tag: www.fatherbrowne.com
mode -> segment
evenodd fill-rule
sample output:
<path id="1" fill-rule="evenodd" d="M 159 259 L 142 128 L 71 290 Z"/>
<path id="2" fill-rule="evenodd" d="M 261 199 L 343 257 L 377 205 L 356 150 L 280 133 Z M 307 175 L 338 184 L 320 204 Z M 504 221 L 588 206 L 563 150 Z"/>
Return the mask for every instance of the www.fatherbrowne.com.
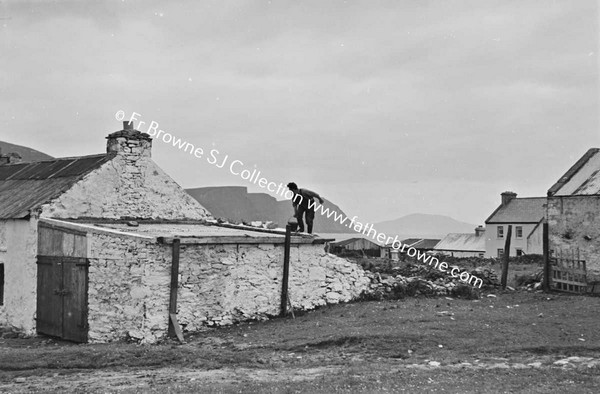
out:
<path id="1" fill-rule="evenodd" d="M 314 209 L 322 215 L 333 219 L 343 225 L 345 225 L 357 232 L 371 237 L 378 242 L 387 245 L 391 244 L 394 250 L 398 250 L 402 253 L 406 252 L 411 257 L 417 256 L 417 259 L 445 273 L 449 272 L 452 277 L 460 278 L 459 280 L 468 284 L 481 288 L 483 284 L 483 280 L 465 271 L 461 272 L 457 267 L 450 268 L 447 262 L 440 262 L 437 258 L 427 254 L 400 242 L 397 235 L 395 237 L 387 236 L 383 233 L 378 233 L 371 224 L 363 224 L 357 221 L 357 215 L 350 219 L 346 216 L 328 208 L 324 208 L 323 204 L 317 205 L 315 200 L 309 198 L 308 203 L 309 209 Z M 299 193 L 294 198 L 294 202 L 300 204 L 303 198 Z M 349 220 L 350 224 L 344 224 Z"/>
<path id="2" fill-rule="evenodd" d="M 378 242 L 387 245 L 391 243 L 393 249 L 407 254 L 411 257 L 417 256 L 417 259 L 438 269 L 442 272 L 448 272 L 449 267 L 451 277 L 457 277 L 462 282 L 482 288 L 483 280 L 466 272 L 461 272 L 455 267 L 450 268 L 447 262 L 440 262 L 437 258 L 422 252 L 399 241 L 397 235 L 393 238 L 377 232 L 370 223 L 364 225 L 356 220 L 358 216 L 354 216 L 346 226 L 357 232 L 370 236 Z M 260 177 L 261 172 L 254 168 L 250 172 L 240 160 L 232 160 L 228 168 L 232 174 L 238 176 L 271 192 L 289 199 L 295 198 L 294 203 L 301 203 L 296 199 L 303 196 L 297 194 L 295 195 L 281 183 L 269 182 L 264 177 Z M 196 146 L 160 129 L 158 122 L 152 121 L 148 127 L 147 133 L 151 136 L 170 144 L 192 154 L 199 159 L 203 158 L 204 150 Z M 331 218 L 343 225 L 348 221 L 348 217 L 324 207 L 322 204 L 317 206 L 315 201 L 311 199 L 308 203 L 310 209 L 314 209 L 327 218 Z M 228 161 L 230 155 L 226 155 L 221 161 L 218 150 L 212 149 L 206 162 L 222 169 Z M 139 120 L 140 113 L 133 112 L 128 122 L 139 121 L 138 130 L 142 128 L 145 122 Z M 119 110 L 115 115 L 117 120 L 125 119 L 125 111 Z"/>

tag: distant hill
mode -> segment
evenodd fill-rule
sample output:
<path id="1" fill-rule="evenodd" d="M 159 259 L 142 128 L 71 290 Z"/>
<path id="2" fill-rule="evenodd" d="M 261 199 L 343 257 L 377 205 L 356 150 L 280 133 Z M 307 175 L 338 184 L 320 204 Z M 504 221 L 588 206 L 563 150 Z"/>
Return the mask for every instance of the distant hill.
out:
<path id="1" fill-rule="evenodd" d="M 403 237 L 403 234 L 412 237 L 435 238 L 441 238 L 450 233 L 473 233 L 477 225 L 458 221 L 448 216 L 416 213 L 408 215 L 394 220 L 386 221 L 374 224 L 374 228 L 379 232 L 382 232 L 389 236 L 397 234 Z"/>
<path id="2" fill-rule="evenodd" d="M 30 148 L 1 141 L 0 142 L 0 151 L 4 154 L 15 152 L 21 154 L 22 160 L 28 162 L 35 161 L 50 160 L 54 158 L 46 154 Z"/>
<path id="3" fill-rule="evenodd" d="M 288 200 L 279 201 L 267 193 L 248 193 L 247 188 L 242 186 L 224 186 L 220 187 L 209 187 L 186 189 L 189 194 L 198 201 L 217 218 L 225 218 L 237 221 L 274 221 L 279 227 L 284 228 L 288 220 L 293 214 L 292 202 Z M 350 229 L 317 213 L 315 219 L 313 233 L 350 233 Z M 329 201 L 325 201 L 324 207 L 345 215 L 339 207 Z"/>

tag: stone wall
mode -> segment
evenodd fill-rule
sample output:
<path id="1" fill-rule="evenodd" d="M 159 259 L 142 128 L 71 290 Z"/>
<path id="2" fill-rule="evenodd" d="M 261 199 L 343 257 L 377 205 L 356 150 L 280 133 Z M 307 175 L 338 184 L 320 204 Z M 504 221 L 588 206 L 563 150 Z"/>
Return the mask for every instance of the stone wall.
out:
<path id="1" fill-rule="evenodd" d="M 165 336 L 167 331 L 171 258 L 171 245 L 160 245 L 148 239 L 102 234 L 91 234 L 91 254 L 89 273 L 89 336 L 91 343 L 120 339 L 128 336 L 144 342 L 153 342 Z M 208 326 L 219 326 L 252 319 L 263 319 L 279 313 L 283 260 L 283 246 L 270 244 L 222 244 L 218 245 L 182 245 L 180 253 L 180 272 L 178 298 L 178 320 L 184 331 L 196 331 Z M 368 288 L 370 281 L 361 267 L 325 252 L 322 245 L 292 245 L 290 264 L 289 295 L 294 308 L 304 310 L 331 303 L 350 301 Z"/>
<path id="2" fill-rule="evenodd" d="M 4 305 L 0 306 L 0 325 L 14 328 L 27 334 L 33 334 L 35 330 L 37 271 L 36 261 L 37 251 L 37 219 L 28 220 L 0 220 L 0 263 L 4 263 L 5 276 L 4 291 Z"/>
<path id="3" fill-rule="evenodd" d="M 163 246 L 156 243 L 155 239 L 130 236 L 119 236 L 112 234 L 90 233 L 88 237 L 89 263 L 88 306 L 89 342 L 100 342 L 124 338 L 130 333 L 151 342 L 156 340 L 152 333 L 159 334 L 167 329 L 170 275 L 170 252 Z"/>
<path id="4" fill-rule="evenodd" d="M 43 206 L 41 217 L 54 218 L 69 218 L 88 217 L 116 219 L 123 217 L 155 219 L 170 219 L 175 220 L 186 219 L 203 220 L 211 217 L 209 212 L 203 207 L 161 169 L 148 156 L 140 156 L 116 155 L 114 158 L 86 176 L 54 201 Z"/>
<path id="5" fill-rule="evenodd" d="M 549 249 L 557 252 L 561 250 L 567 252 L 579 249 L 581 259 L 585 259 L 588 271 L 588 281 L 595 280 L 600 280 L 600 196 L 570 196 L 566 197 L 548 197 L 547 216 L 549 231 Z"/>

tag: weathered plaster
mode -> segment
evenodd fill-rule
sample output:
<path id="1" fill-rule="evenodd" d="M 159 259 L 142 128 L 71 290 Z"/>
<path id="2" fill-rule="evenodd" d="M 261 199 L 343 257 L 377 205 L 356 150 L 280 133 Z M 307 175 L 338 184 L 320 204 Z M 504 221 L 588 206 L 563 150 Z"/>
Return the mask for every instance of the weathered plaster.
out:
<path id="1" fill-rule="evenodd" d="M 171 259 L 172 247 L 137 238 L 110 234 L 88 234 L 91 252 L 89 274 L 89 338 L 93 343 L 120 339 L 127 336 L 146 342 L 153 342 L 165 336 L 167 332 Z M 246 320 L 267 318 L 279 313 L 282 275 L 283 247 L 271 244 L 229 245 L 182 245 L 180 253 L 180 267 L 178 297 L 178 320 L 184 331 L 196 331 L 208 326 L 226 325 Z M 308 310 L 320 305 L 349 301 L 367 289 L 370 282 L 361 268 L 345 260 L 324 252 L 321 245 L 293 245 L 291 252 L 289 290 L 291 302 L 295 309 Z"/>
<path id="2" fill-rule="evenodd" d="M 586 261 L 588 273 L 588 281 L 595 280 L 600 280 L 600 196 L 572 196 L 568 197 L 548 197 L 547 216 L 549 231 L 549 248 L 556 253 L 560 251 L 567 254 L 579 252 L 580 258 Z"/>
<path id="3" fill-rule="evenodd" d="M 36 260 L 37 256 L 37 219 L 30 220 L 8 220 L 0 221 L 0 262 L 4 263 L 5 269 L 4 298 L 4 305 L 0 307 L 0 324 L 12 327 L 31 335 L 35 332 L 35 321 L 37 274 Z"/>
<path id="4" fill-rule="evenodd" d="M 210 213 L 203 207 L 161 169 L 147 156 L 135 156 L 117 155 L 98 169 L 87 175 L 71 188 L 49 204 L 44 205 L 41 217 L 68 218 L 86 217 L 107 218 L 118 218 L 122 217 L 156 219 L 188 219 L 201 220 L 210 218 Z"/>

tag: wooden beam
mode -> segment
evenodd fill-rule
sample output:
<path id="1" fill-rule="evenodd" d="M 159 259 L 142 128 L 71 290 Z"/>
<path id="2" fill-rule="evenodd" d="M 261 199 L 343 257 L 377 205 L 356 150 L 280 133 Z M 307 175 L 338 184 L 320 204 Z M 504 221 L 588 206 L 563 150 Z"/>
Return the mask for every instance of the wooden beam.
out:
<path id="1" fill-rule="evenodd" d="M 191 237 L 159 237 L 157 242 L 167 244 L 172 244 L 175 239 L 179 239 L 181 244 L 285 244 L 285 237 L 262 237 L 240 236 L 213 236 L 201 237 L 193 236 Z M 296 244 L 312 244 L 314 240 L 306 238 L 293 236 L 291 238 L 291 243 Z"/>

